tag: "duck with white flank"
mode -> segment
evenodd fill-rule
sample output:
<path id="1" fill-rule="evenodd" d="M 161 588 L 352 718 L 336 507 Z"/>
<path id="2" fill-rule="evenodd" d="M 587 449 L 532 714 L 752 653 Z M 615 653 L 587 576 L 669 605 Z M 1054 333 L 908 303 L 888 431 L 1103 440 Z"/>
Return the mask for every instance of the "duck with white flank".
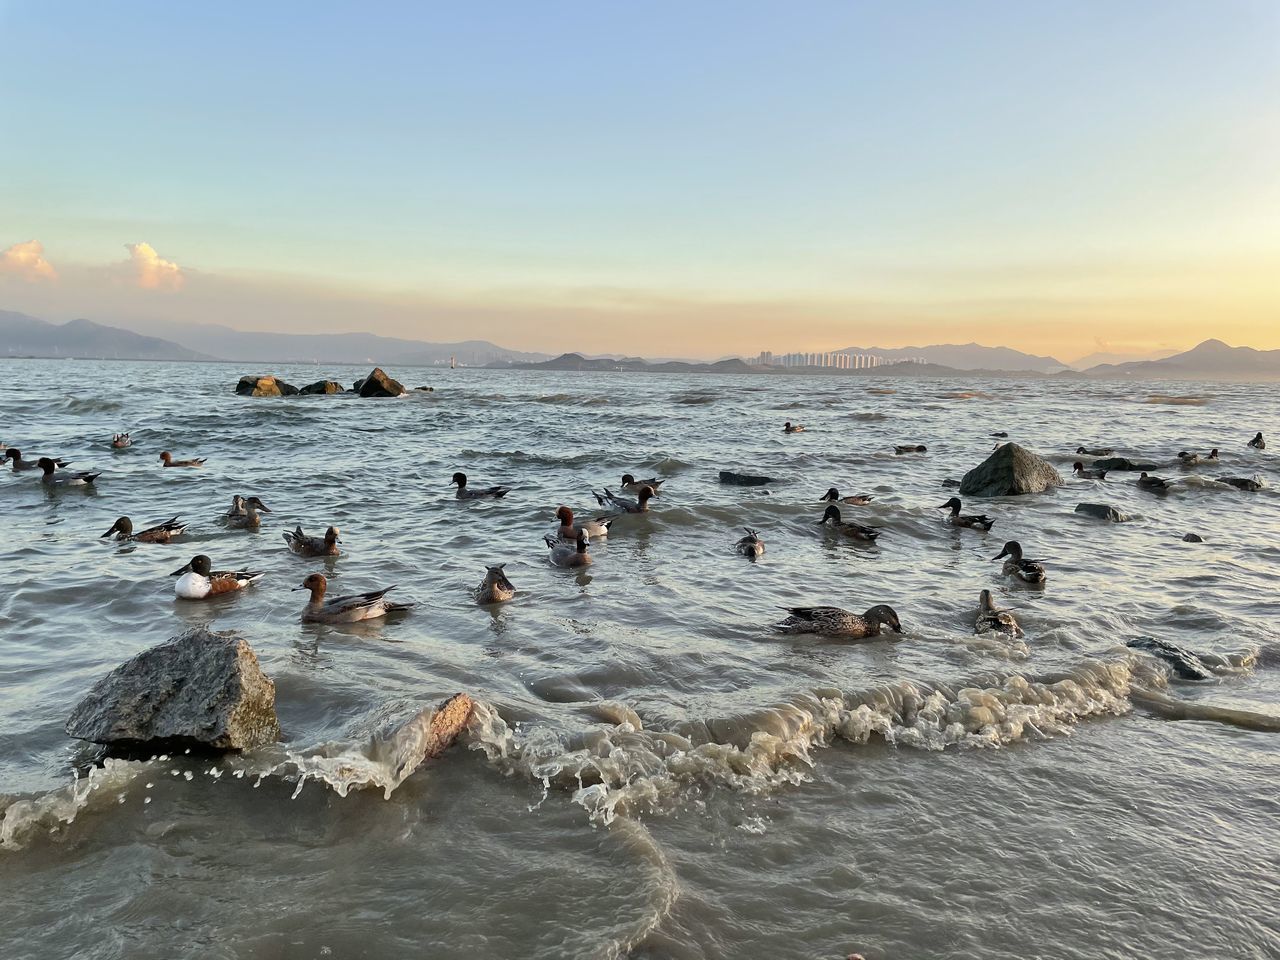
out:
<path id="1" fill-rule="evenodd" d="M 187 524 L 180 521 L 178 516 L 149 528 L 144 529 L 135 533 L 130 518 L 126 516 L 118 519 L 100 538 L 106 538 L 114 535 L 115 540 L 123 542 L 154 543 L 168 543 L 175 537 L 182 535 L 187 530 Z"/>
<path id="2" fill-rule="evenodd" d="M 1076 447 L 1076 453 L 1082 453 L 1087 457 L 1110 457 L 1115 451 L 1110 447 Z"/>
<path id="3" fill-rule="evenodd" d="M 738 540 L 735 546 L 736 552 L 755 560 L 765 553 L 765 544 L 756 531 L 750 528 L 744 528 L 747 535 Z"/>
<path id="4" fill-rule="evenodd" d="M 394 603 L 386 600 L 385 596 L 393 587 L 361 594 L 326 598 L 327 580 L 322 574 L 315 573 L 306 577 L 300 586 L 292 589 L 310 591 L 310 597 L 301 614 L 301 619 L 305 622 L 332 623 L 349 623 L 381 618 L 393 613 L 400 613 L 414 608 L 414 603 Z"/>
<path id="5" fill-rule="evenodd" d="M 211 559 L 206 555 L 197 555 L 186 565 L 170 574 L 179 578 L 175 586 L 175 595 L 181 599 L 198 600 L 240 590 L 261 579 L 265 573 L 244 570 L 234 571 L 211 571 Z"/>
<path id="6" fill-rule="evenodd" d="M 1028 583 L 1039 584 L 1046 582 L 1047 575 L 1042 561 L 1024 559 L 1022 546 L 1016 541 L 1008 541 L 1004 546 L 1001 552 L 991 559 L 998 560 L 1006 558 L 1001 571 L 1005 575 L 1012 575 Z"/>
<path id="7" fill-rule="evenodd" d="M 855 539 L 871 542 L 875 542 L 879 535 L 878 528 L 845 521 L 841 517 L 840 510 L 833 504 L 829 504 L 821 520 L 816 524 Z"/>
<path id="8" fill-rule="evenodd" d="M 189 468 L 200 467 L 205 463 L 207 458 L 197 458 L 182 460 L 174 460 L 171 452 L 167 451 L 162 451 L 159 456 L 164 468 Z"/>
<path id="9" fill-rule="evenodd" d="M 832 487 L 820 498 L 819 502 L 824 502 L 829 501 L 833 503 L 839 503 L 850 505 L 862 506 L 871 503 L 874 498 L 870 495 L 861 494 L 857 495 L 851 495 L 842 497 L 836 487 Z"/>
<path id="10" fill-rule="evenodd" d="M 48 457 L 43 457 L 38 460 L 38 465 L 43 472 L 41 479 L 43 483 L 51 487 L 64 486 L 81 486 L 92 485 L 96 479 L 100 476 L 100 472 L 76 472 L 56 471 L 56 462 Z"/>
<path id="11" fill-rule="evenodd" d="M 664 479 L 652 478 L 641 480 L 636 480 L 632 474 L 627 473 L 622 475 L 621 480 L 621 489 L 626 492 L 638 494 L 641 489 L 646 486 L 650 487 L 653 491 L 653 496 L 659 496 L 661 486 L 665 481 Z"/>
<path id="12" fill-rule="evenodd" d="M 131 442 L 130 433 L 118 433 L 114 435 L 111 444 L 112 449 L 124 449 L 131 446 Z"/>
<path id="13" fill-rule="evenodd" d="M 1086 469 L 1081 461 L 1073 463 L 1073 471 L 1076 477 L 1083 479 L 1091 479 L 1104 480 L 1107 474 L 1107 470 Z"/>
<path id="14" fill-rule="evenodd" d="M 895 633 L 902 633 L 902 626 L 896 613 L 889 605 L 877 604 L 860 615 L 834 606 L 800 607 L 785 608 L 791 615 L 774 626 L 779 632 L 794 634 L 811 633 L 848 639 L 861 639 L 880 635 L 882 627 L 887 627 Z"/>
<path id="15" fill-rule="evenodd" d="M 805 427 L 800 424 L 793 424 L 788 420 L 784 425 L 784 433 L 791 434 L 805 431 Z"/>
<path id="16" fill-rule="evenodd" d="M 927 452 L 927 446 L 920 444 L 913 445 L 899 445 L 894 447 L 895 454 L 900 456 L 915 453 L 923 453 Z"/>
<path id="17" fill-rule="evenodd" d="M 1219 460 L 1219 452 L 1217 448 L 1213 448 L 1207 455 L 1203 456 L 1197 453 L 1185 451 L 1179 452 L 1177 456 L 1182 466 L 1190 467 L 1203 463 L 1217 463 Z"/>
<path id="18" fill-rule="evenodd" d="M 1255 492 L 1260 491 L 1263 487 L 1263 483 L 1256 479 L 1240 477 L 1218 477 L 1218 482 L 1223 483 L 1244 491 L 1251 492 Z"/>
<path id="19" fill-rule="evenodd" d="M 3 456 L 0 456 L 0 462 L 8 461 L 12 463 L 12 471 L 17 472 L 41 470 L 40 461 L 50 458 L 57 468 L 65 468 L 72 462 L 61 458 L 37 457 L 33 459 L 25 459 L 19 449 L 11 447 L 5 450 Z"/>
<path id="20" fill-rule="evenodd" d="M 246 498 L 236 495 L 233 501 L 232 509 L 224 518 L 227 525 L 234 528 L 257 530 L 261 524 L 260 513 L 268 513 L 272 512 L 256 495 Z"/>
<path id="21" fill-rule="evenodd" d="M 1023 633 L 1012 612 L 1007 610 L 1000 610 L 995 607 L 990 590 L 985 589 L 980 592 L 978 608 L 974 626 L 974 634 L 982 634 L 993 631 L 1004 633 L 1012 637 L 1020 637 Z"/>
<path id="22" fill-rule="evenodd" d="M 994 524 L 994 519 L 983 515 L 969 515 L 961 514 L 962 503 L 960 499 L 952 496 L 947 503 L 942 505 L 937 509 L 950 510 L 950 515 L 944 518 L 944 522 L 953 526 L 972 528 L 987 531 L 991 529 Z"/>
<path id="23" fill-rule="evenodd" d="M 1138 488 L 1154 491 L 1164 491 L 1170 488 L 1171 482 L 1163 478 L 1152 476 L 1145 472 L 1141 472 L 1137 482 Z"/>
<path id="24" fill-rule="evenodd" d="M 569 568 L 585 567 L 592 563 L 592 558 L 588 551 L 589 539 L 584 531 L 579 530 L 576 542 L 568 542 L 550 535 L 544 536 L 544 541 L 550 549 L 549 561 L 554 565 Z"/>
<path id="25" fill-rule="evenodd" d="M 1258 431 L 1252 440 L 1249 441 L 1247 445 L 1248 447 L 1260 450 L 1265 450 L 1266 446 L 1262 432 Z"/>
<path id="26" fill-rule="evenodd" d="M 556 512 L 556 518 L 561 522 L 557 530 L 557 535 L 560 539 L 571 542 L 576 542 L 578 531 L 583 530 L 589 538 L 595 539 L 608 538 L 609 528 L 614 521 L 613 517 L 596 518 L 578 522 L 575 526 L 575 518 L 572 510 L 566 506 L 560 506 Z"/>
<path id="27" fill-rule="evenodd" d="M 487 567 L 485 578 L 476 590 L 476 602 L 481 605 L 487 605 L 505 602 L 510 600 L 515 596 L 516 588 L 506 576 L 504 571 L 505 563 Z"/>
<path id="28" fill-rule="evenodd" d="M 486 488 L 468 488 L 467 483 L 467 476 L 461 472 L 456 472 L 451 479 L 451 484 L 457 484 L 456 499 L 461 500 L 495 499 L 502 498 L 512 489 L 505 486 L 493 486 Z"/>
<path id="29" fill-rule="evenodd" d="M 317 557 L 322 556 L 339 556 L 341 552 L 339 546 L 339 529 L 333 526 L 328 527 L 322 537 L 309 536 L 304 533 L 302 528 L 299 524 L 293 532 L 285 531 L 282 535 L 289 548 L 292 552 L 301 556 Z"/>
<path id="30" fill-rule="evenodd" d="M 634 500 L 614 494 L 607 488 L 602 492 L 592 491 L 601 507 L 613 508 L 623 513 L 643 513 L 649 510 L 648 502 L 654 495 L 653 487 L 645 486 L 638 491 L 638 498 Z"/>

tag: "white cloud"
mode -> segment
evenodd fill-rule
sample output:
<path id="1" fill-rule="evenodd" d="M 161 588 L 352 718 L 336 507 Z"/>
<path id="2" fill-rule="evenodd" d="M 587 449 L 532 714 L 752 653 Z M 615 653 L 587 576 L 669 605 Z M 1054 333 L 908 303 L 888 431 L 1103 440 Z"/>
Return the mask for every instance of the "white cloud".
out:
<path id="1" fill-rule="evenodd" d="M 144 289 L 157 289 L 177 290 L 182 288 L 185 282 L 185 276 L 180 266 L 175 262 L 163 259 L 150 244 L 143 242 L 125 245 L 130 254 L 130 261 L 135 269 L 137 286 Z"/>
<path id="2" fill-rule="evenodd" d="M 16 243 L 0 253 L 0 274 L 10 274 L 18 276 L 30 282 L 35 282 L 45 280 L 52 281 L 57 279 L 57 272 L 49 261 L 45 258 L 42 242 L 33 239 L 25 242 Z"/>

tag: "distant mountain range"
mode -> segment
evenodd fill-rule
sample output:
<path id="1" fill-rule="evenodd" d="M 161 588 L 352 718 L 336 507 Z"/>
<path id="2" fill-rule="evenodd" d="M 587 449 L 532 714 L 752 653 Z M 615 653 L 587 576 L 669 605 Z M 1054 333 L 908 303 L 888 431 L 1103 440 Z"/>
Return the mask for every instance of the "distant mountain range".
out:
<path id="1" fill-rule="evenodd" d="M 1163 359 L 1098 365 L 1085 371 L 1085 375 L 1092 377 L 1147 379 L 1242 380 L 1280 380 L 1280 350 L 1261 351 L 1250 347 L 1232 347 L 1220 340 L 1212 339 L 1203 342 L 1190 350 Z"/>
<path id="2" fill-rule="evenodd" d="M 81 318 L 59 325 L 51 324 L 21 313 L 0 310 L 0 355 L 11 356 L 200 361 L 214 359 L 207 355 L 160 338 L 143 335 L 119 328 L 98 324 Z"/>
<path id="3" fill-rule="evenodd" d="M 973 343 L 963 344 L 947 344 L 918 347 L 890 348 L 873 347 L 869 348 L 849 347 L 834 352 L 849 354 L 868 354 L 897 361 L 921 358 L 928 362 L 958 370 L 984 370 L 1029 371 L 1052 373 L 1067 369 L 1067 365 L 1051 357 L 1037 356 L 1006 347 L 990 347 Z"/>
<path id="4" fill-rule="evenodd" d="M 1163 359 L 1177 354 L 1179 350 L 1165 349 L 1141 354 L 1127 353 L 1116 353 L 1103 351 L 1091 353 L 1072 362 L 1069 366 L 1074 370 L 1083 371 L 1099 365 L 1106 364 L 1118 365 L 1123 363 Z"/>

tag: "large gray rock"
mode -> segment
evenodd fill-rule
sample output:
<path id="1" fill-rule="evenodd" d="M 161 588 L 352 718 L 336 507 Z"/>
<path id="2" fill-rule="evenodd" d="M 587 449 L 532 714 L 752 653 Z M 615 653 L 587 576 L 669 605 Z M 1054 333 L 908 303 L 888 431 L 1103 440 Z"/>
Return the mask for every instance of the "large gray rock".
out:
<path id="1" fill-rule="evenodd" d="M 98 743 L 135 745 L 143 743 L 196 744 L 213 748 L 241 750 L 276 741 L 281 733 L 275 709 L 275 684 L 264 675 L 248 642 L 231 633 L 212 633 L 201 626 L 133 657 L 102 678 L 74 709 L 64 728 L 70 736 Z"/>
<path id="2" fill-rule="evenodd" d="M 1063 484 L 1063 480 L 1054 467 L 1042 458 L 1013 442 L 1001 445 L 982 463 L 965 474 L 960 485 L 959 492 L 962 496 L 993 497 L 1039 493 Z"/>
<path id="3" fill-rule="evenodd" d="M 1131 519 L 1128 515 L 1107 504 L 1087 503 L 1079 503 L 1073 512 L 1109 522 L 1122 523 Z"/>
<path id="4" fill-rule="evenodd" d="M 295 387 L 274 376 L 242 376 L 238 382 L 235 391 L 238 395 L 258 397 L 271 396 L 287 396 L 296 394 L 300 391 Z"/>
<path id="5" fill-rule="evenodd" d="M 374 369 L 367 377 L 357 382 L 356 389 L 361 397 L 399 397 L 407 392 L 402 384 L 389 376 L 379 367 Z"/>

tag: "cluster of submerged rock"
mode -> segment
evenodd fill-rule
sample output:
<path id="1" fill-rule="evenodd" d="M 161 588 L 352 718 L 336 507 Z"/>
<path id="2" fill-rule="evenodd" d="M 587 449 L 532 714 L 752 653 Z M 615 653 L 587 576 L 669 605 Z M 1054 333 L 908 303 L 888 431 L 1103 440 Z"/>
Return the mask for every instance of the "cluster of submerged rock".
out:
<path id="1" fill-rule="evenodd" d="M 398 397 L 411 392 L 398 381 L 388 375 L 379 367 L 374 369 L 366 377 L 356 381 L 349 390 L 337 381 L 325 379 L 298 388 L 275 375 L 241 376 L 234 391 L 240 396 L 265 397 L 354 393 L 363 398 L 376 397 Z M 432 392 L 434 388 L 427 386 L 414 387 L 412 392 Z"/>

